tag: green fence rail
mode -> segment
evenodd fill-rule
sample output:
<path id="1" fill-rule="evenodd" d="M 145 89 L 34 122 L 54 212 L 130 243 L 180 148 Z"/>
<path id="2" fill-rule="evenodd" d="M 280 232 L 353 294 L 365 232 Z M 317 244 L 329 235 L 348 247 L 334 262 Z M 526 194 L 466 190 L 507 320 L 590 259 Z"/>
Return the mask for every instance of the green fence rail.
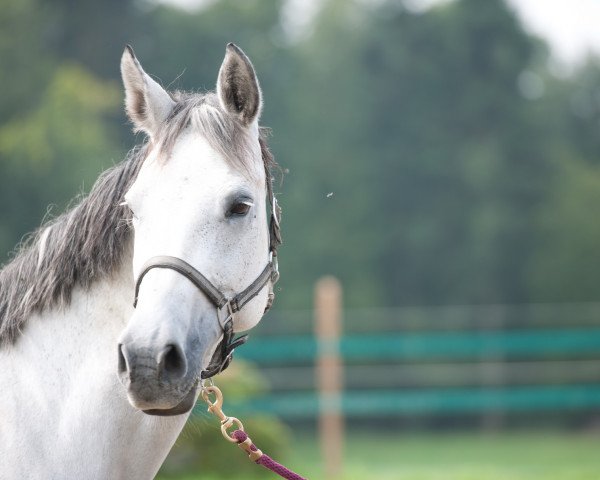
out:
<path id="1" fill-rule="evenodd" d="M 346 392 L 341 400 L 341 410 L 347 415 L 354 416 L 435 414 L 464 413 L 478 413 L 490 411 L 515 412 L 547 411 L 576 411 L 596 409 L 600 407 L 600 384 L 589 385 L 545 386 L 510 388 L 416 390 L 384 391 L 371 390 Z M 281 394 L 252 398 L 242 402 L 230 402 L 228 409 L 239 414 L 262 413 L 281 415 L 288 419 L 306 418 L 315 417 L 321 407 L 325 409 L 338 407 L 323 400 L 322 406 L 317 395 L 313 393 L 303 393 Z"/>
<path id="2" fill-rule="evenodd" d="M 559 382 L 551 380 L 545 371 L 542 380 L 518 385 L 508 383 L 501 370 L 487 378 L 484 362 L 492 359 L 495 365 L 516 366 L 529 362 L 537 368 L 544 368 L 544 364 L 578 365 L 582 359 L 600 359 L 600 327 L 562 329 L 480 330 L 453 331 L 393 332 L 386 334 L 345 335 L 337 344 L 319 344 L 313 336 L 264 336 L 253 339 L 236 352 L 236 356 L 260 364 L 262 369 L 304 366 L 304 370 L 312 367 L 319 350 L 338 349 L 344 361 L 351 365 L 366 365 L 376 369 L 383 365 L 391 375 L 397 374 L 394 368 L 401 366 L 404 373 L 413 366 L 454 362 L 455 371 L 461 364 L 473 367 L 466 371 L 475 372 L 480 365 L 483 369 L 480 375 L 473 375 L 473 384 L 438 386 L 430 385 L 402 388 L 377 388 L 373 385 L 363 389 L 349 389 L 336 401 L 320 398 L 314 390 L 286 391 L 284 386 L 268 395 L 247 399 L 243 402 L 231 404 L 231 409 L 241 414 L 266 413 L 282 415 L 289 419 L 305 419 L 315 417 L 322 409 L 339 408 L 348 416 L 361 417 L 389 415 L 399 416 L 499 412 L 584 412 L 600 410 L 600 373 L 586 377 L 587 384 L 563 377 Z"/>
<path id="3" fill-rule="evenodd" d="M 526 358 L 560 355 L 600 353 L 600 329 L 545 329 L 539 330 L 499 331 L 424 333 L 393 333 L 386 335 L 349 335 L 342 338 L 339 345 L 341 355 L 348 360 L 402 360 L 454 358 L 483 358 L 492 356 L 516 356 Z M 281 336 L 254 339 L 236 352 L 236 356 L 259 363 L 282 362 L 286 363 L 311 361 L 316 357 L 319 347 L 314 337 L 308 336 L 287 337 Z M 325 345 L 320 348 L 335 348 L 335 346 Z"/>

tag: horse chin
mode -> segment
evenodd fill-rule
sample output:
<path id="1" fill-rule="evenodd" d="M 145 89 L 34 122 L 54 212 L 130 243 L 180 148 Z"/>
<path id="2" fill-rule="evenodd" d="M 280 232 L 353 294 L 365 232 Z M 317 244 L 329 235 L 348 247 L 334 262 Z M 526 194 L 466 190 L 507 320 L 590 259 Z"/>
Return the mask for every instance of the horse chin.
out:
<path id="1" fill-rule="evenodd" d="M 194 406 L 196 401 L 197 395 L 197 387 L 198 383 L 196 381 L 191 389 L 181 401 L 175 406 L 171 408 L 165 409 L 152 409 L 142 410 L 142 412 L 149 415 L 158 416 L 172 416 L 184 414 L 189 412 Z"/>

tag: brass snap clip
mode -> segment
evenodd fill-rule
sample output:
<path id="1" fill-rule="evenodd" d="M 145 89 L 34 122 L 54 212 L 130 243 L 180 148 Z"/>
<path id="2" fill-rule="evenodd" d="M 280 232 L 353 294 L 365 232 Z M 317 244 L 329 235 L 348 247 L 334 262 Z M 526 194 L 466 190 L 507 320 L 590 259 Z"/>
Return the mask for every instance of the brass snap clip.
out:
<path id="1" fill-rule="evenodd" d="M 230 435 L 227 430 L 231 428 L 235 424 L 237 430 L 245 431 L 241 421 L 235 417 L 230 417 L 225 414 L 222 409 L 223 403 L 223 394 L 211 381 L 209 385 L 202 384 L 202 388 L 201 393 L 202 397 L 208 406 L 208 412 L 218 417 L 221 422 L 221 431 L 224 437 L 229 441 L 233 443 L 238 443 L 238 441 Z M 214 395 L 214 399 L 210 397 Z"/>

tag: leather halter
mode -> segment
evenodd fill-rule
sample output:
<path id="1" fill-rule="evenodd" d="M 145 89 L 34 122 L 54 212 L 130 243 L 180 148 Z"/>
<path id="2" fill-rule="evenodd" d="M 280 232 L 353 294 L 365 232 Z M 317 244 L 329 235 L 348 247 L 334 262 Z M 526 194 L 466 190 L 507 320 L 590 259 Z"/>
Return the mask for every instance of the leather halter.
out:
<path id="1" fill-rule="evenodd" d="M 270 288 L 265 313 L 270 309 L 274 299 L 274 286 L 279 278 L 277 255 L 277 248 L 282 242 L 280 229 L 281 209 L 273 192 L 272 178 L 263 155 L 265 164 L 267 193 L 269 199 L 271 214 L 269 224 L 269 261 L 263 270 L 254 281 L 245 289 L 231 298 L 226 297 L 221 291 L 194 267 L 180 258 L 171 256 L 155 256 L 145 262 L 136 282 L 135 288 L 134 309 L 137 305 L 139 290 L 144 276 L 151 270 L 155 268 L 171 269 L 181 274 L 193 283 L 199 290 L 203 292 L 216 308 L 220 325 L 223 330 L 223 338 L 217 348 L 206 370 L 201 371 L 200 379 L 207 379 L 226 369 L 230 363 L 235 349 L 247 341 L 249 335 L 244 335 L 234 339 L 233 323 L 235 315 L 270 282 Z"/>

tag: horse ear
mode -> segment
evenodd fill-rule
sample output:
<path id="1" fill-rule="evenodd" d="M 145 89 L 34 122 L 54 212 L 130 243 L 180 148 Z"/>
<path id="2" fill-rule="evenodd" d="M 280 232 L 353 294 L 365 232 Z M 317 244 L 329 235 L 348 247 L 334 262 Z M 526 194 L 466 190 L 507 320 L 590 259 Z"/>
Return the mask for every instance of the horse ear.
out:
<path id="1" fill-rule="evenodd" d="M 128 44 L 123 53 L 120 68 L 125 91 L 125 109 L 128 116 L 134 125 L 134 131 L 145 131 L 151 138 L 157 134 L 160 124 L 166 120 L 175 103 L 166 91 L 145 72 L 136 57 L 132 48 Z"/>
<path id="2" fill-rule="evenodd" d="M 241 49 L 232 43 L 229 43 L 226 48 L 226 54 L 218 75 L 217 86 L 217 92 L 221 105 L 225 110 L 239 118 L 243 124 L 249 125 L 259 118 L 262 107 L 262 96 L 254 69 L 250 61 Z"/>

